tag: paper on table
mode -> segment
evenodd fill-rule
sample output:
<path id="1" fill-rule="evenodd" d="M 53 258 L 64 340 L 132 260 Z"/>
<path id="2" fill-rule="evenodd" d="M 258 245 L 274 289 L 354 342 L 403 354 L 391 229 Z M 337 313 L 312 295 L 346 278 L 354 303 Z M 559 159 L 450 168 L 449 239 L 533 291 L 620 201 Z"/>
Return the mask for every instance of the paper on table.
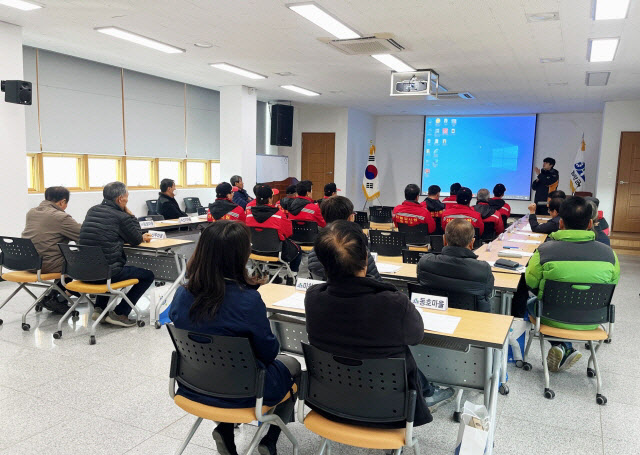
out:
<path id="1" fill-rule="evenodd" d="M 377 267 L 379 273 L 394 273 L 398 272 L 401 268 L 401 266 L 385 263 L 376 263 L 376 267 Z"/>
<path id="2" fill-rule="evenodd" d="M 526 266 L 523 265 L 518 267 L 515 269 L 511 269 L 503 267 L 496 267 L 495 265 L 495 261 L 485 261 L 493 268 L 495 268 L 499 270 L 504 270 L 505 272 L 512 271 L 518 273 L 524 273 L 526 270 Z"/>
<path id="3" fill-rule="evenodd" d="M 291 308 L 304 310 L 305 308 L 304 304 L 305 294 L 297 292 L 290 296 L 277 302 L 272 305 L 287 308 Z"/>
<path id="4" fill-rule="evenodd" d="M 539 237 L 543 235 L 544 234 L 539 234 L 530 232 L 522 231 L 516 231 L 515 234 L 522 235 L 524 235 L 532 237 Z"/>
<path id="5" fill-rule="evenodd" d="M 459 317 L 430 313 L 432 312 L 421 311 L 421 315 L 424 323 L 425 330 L 449 334 L 453 334 L 461 318 Z"/>
<path id="6" fill-rule="evenodd" d="M 530 224 L 527 222 L 528 223 L 524 225 L 519 229 L 526 232 L 532 232 Z"/>
<path id="7" fill-rule="evenodd" d="M 526 243 L 530 244 L 540 244 L 540 242 L 536 240 L 532 240 L 514 239 L 508 239 L 503 241 L 508 242 Z"/>
<path id="8" fill-rule="evenodd" d="M 179 224 L 179 221 L 177 220 L 163 220 L 162 223 L 171 224 Z"/>
<path id="9" fill-rule="evenodd" d="M 516 251 L 515 253 L 517 253 L 518 254 L 522 257 L 529 257 L 533 256 L 534 253 L 530 252 L 520 251 Z M 506 249 L 504 250 L 502 250 L 498 253 L 514 253 L 514 250 Z"/>

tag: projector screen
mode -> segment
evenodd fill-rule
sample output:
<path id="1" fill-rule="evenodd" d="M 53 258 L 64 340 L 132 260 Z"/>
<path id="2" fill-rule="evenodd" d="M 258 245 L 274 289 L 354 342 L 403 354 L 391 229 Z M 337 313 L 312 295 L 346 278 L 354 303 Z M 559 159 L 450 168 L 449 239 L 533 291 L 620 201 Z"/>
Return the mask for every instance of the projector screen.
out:
<path id="1" fill-rule="evenodd" d="M 536 125 L 536 115 L 521 115 L 517 116 L 426 116 L 423 153 L 422 180 L 422 193 L 426 195 L 429 185 L 440 185 L 443 194 L 448 195 L 450 185 L 456 182 L 471 189 L 474 195 L 481 188 L 492 190 L 496 183 L 503 183 L 507 189 L 504 199 L 529 200 L 531 196 L 531 183 Z"/>

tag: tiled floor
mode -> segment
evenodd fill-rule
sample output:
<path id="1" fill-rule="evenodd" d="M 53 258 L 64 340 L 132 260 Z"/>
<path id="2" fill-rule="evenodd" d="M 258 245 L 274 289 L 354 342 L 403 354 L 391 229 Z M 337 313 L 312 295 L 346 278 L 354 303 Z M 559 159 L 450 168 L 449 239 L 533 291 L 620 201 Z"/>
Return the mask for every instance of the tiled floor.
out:
<path id="1" fill-rule="evenodd" d="M 94 347 L 88 344 L 87 315 L 83 313 L 77 324 L 65 326 L 63 339 L 53 340 L 57 318 L 46 312 L 29 315 L 30 332 L 21 330 L 20 315 L 30 300 L 25 294 L 11 301 L 0 313 L 4 323 L 0 328 L 0 455 L 57 454 L 173 454 L 195 419 L 174 406 L 167 392 L 171 343 L 165 329 L 157 330 L 151 327 L 124 329 L 100 327 Z M 586 357 L 570 371 L 552 375 L 552 385 L 557 397 L 552 401 L 542 398 L 543 382 L 539 350 L 535 344 L 532 348 L 533 371 L 525 372 L 509 365 L 510 395 L 498 397 L 499 414 L 494 454 L 640 454 L 640 359 L 636 342 L 640 341 L 636 322 L 640 320 L 640 256 L 621 256 L 622 276 L 615 295 L 617 318 L 613 344 L 603 346 L 600 356 L 607 406 L 595 404 L 595 380 L 585 377 Z M 450 404 L 434 413 L 434 422 L 415 430 L 425 454 L 453 454 L 458 427 L 450 418 L 454 406 Z M 215 452 L 211 436 L 212 422 L 204 422 L 184 454 L 195 455 Z M 301 454 L 314 453 L 319 439 L 296 423 L 291 427 L 301 444 Z M 255 429 L 246 425 L 237 431 L 238 448 L 246 448 Z M 334 445 L 335 453 L 363 454 L 369 451 Z M 0 302 L 14 289 L 11 283 L 0 283 Z M 291 453 L 288 440 L 280 438 L 279 453 Z M 481 403 L 481 395 L 473 394 L 471 399 Z"/>

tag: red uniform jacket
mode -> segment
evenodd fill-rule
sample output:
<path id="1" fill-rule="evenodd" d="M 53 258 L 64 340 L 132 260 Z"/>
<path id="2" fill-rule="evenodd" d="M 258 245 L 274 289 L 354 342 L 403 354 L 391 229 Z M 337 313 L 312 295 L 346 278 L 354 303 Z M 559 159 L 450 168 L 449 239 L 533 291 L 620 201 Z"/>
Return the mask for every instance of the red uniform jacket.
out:
<path id="1" fill-rule="evenodd" d="M 288 209 L 288 217 L 290 220 L 307 221 L 316 222 L 319 227 L 325 227 L 326 223 L 321 214 L 321 211 L 318 205 L 311 198 L 304 196 L 299 196 L 290 202 Z"/>
<path id="2" fill-rule="evenodd" d="M 441 218 L 443 214 L 446 207 L 444 203 L 439 200 L 433 199 L 428 197 L 420 204 L 424 207 L 430 212 L 433 218 Z"/>
<path id="3" fill-rule="evenodd" d="M 492 206 L 487 202 L 480 201 L 474 208 L 481 216 L 483 220 L 483 223 L 494 223 L 494 230 L 496 234 L 501 234 L 504 230 L 504 225 L 501 214 L 496 208 Z"/>
<path id="4" fill-rule="evenodd" d="M 258 205 L 251 208 L 246 217 L 246 222 L 247 226 L 252 227 L 270 228 L 277 229 L 281 241 L 291 236 L 293 231 L 291 221 L 287 219 L 283 211 L 271 205 Z"/>
<path id="5" fill-rule="evenodd" d="M 246 208 L 247 212 L 250 208 L 251 207 L 253 207 L 257 205 L 257 201 L 258 200 L 254 199 L 247 203 Z"/>
<path id="6" fill-rule="evenodd" d="M 446 207 L 449 207 L 454 204 L 457 204 L 457 196 L 455 195 L 450 195 L 442 200 Z"/>
<path id="7" fill-rule="evenodd" d="M 393 209 L 392 216 L 393 222 L 396 227 L 400 224 L 405 224 L 410 226 L 414 226 L 422 224 L 427 224 L 429 233 L 434 232 L 436 226 L 433 218 L 429 211 L 418 202 L 405 200 L 404 202 Z"/>
<path id="8" fill-rule="evenodd" d="M 500 215 L 504 216 L 509 217 L 511 212 L 511 208 L 509 204 L 505 202 L 502 198 L 498 197 L 494 197 L 489 200 L 489 205 L 496 208 L 500 213 Z"/>
<path id="9" fill-rule="evenodd" d="M 222 220 L 245 221 L 246 219 L 245 212 L 242 207 L 230 201 L 226 198 L 217 198 L 214 203 L 209 205 L 209 210 L 214 220 Z"/>
<path id="10" fill-rule="evenodd" d="M 448 222 L 454 219 L 459 218 L 466 219 L 471 222 L 474 228 L 478 228 L 481 236 L 484 231 L 484 223 L 480 214 L 468 205 L 455 204 L 449 204 L 444 213 L 442 219 L 442 228 L 445 229 Z"/>

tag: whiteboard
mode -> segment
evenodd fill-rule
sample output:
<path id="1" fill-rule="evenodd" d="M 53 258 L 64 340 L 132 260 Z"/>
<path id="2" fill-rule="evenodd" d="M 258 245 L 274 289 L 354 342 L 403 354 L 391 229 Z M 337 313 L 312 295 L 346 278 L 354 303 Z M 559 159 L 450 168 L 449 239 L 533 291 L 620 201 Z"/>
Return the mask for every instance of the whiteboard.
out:
<path id="1" fill-rule="evenodd" d="M 288 161 L 288 156 L 268 155 L 256 155 L 256 182 L 260 183 L 265 182 L 279 181 L 287 179 L 289 176 Z"/>

